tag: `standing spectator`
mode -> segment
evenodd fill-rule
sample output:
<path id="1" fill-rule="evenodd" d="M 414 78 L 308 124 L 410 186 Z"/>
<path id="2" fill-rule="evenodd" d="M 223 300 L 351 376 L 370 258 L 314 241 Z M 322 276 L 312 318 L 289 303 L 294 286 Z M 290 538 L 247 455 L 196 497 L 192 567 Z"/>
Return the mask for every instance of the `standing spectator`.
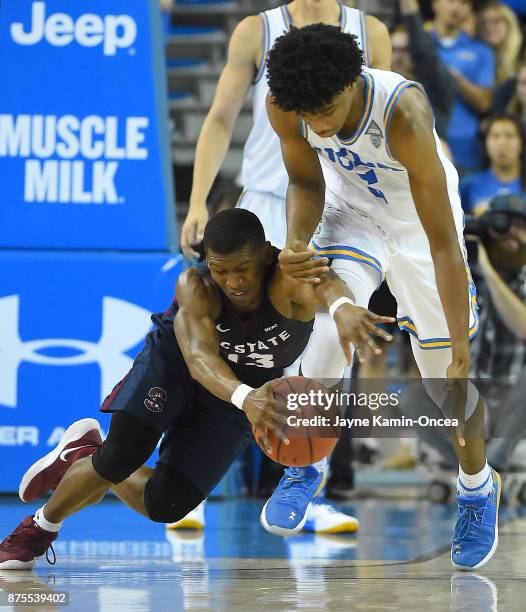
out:
<path id="1" fill-rule="evenodd" d="M 463 208 L 466 212 L 479 215 L 488 210 L 489 202 L 497 195 L 521 195 L 524 190 L 524 175 L 523 157 L 525 150 L 524 136 L 519 122 L 513 115 L 501 114 L 491 118 L 486 129 L 485 145 L 488 162 L 488 168 L 465 178 L 461 181 L 460 190 Z"/>
<path id="2" fill-rule="evenodd" d="M 522 32 L 516 15 L 509 7 L 495 0 L 491 1 L 484 5 L 479 15 L 479 37 L 494 50 L 496 62 L 496 82 L 500 83 L 514 76 L 516 71 L 522 45 Z"/>
<path id="3" fill-rule="evenodd" d="M 417 0 L 399 0 L 400 10 L 403 21 L 403 27 L 397 27 L 391 33 L 391 38 L 393 51 L 392 62 L 393 71 L 398 72 L 408 79 L 420 81 L 425 89 L 434 110 L 437 134 L 444 140 L 447 136 L 450 117 L 456 98 L 456 84 L 447 67 L 441 58 L 430 34 L 425 31 L 422 18 Z"/>
<path id="4" fill-rule="evenodd" d="M 447 140 L 452 151 L 457 168 L 462 176 L 477 170 L 481 165 L 482 153 L 478 140 L 479 116 L 490 109 L 495 72 L 495 64 L 493 52 L 486 44 L 475 39 L 461 30 L 465 16 L 465 5 L 472 0 L 434 0 L 432 4 L 434 15 L 431 33 L 438 48 L 441 59 L 448 67 L 456 82 L 458 95 L 453 108 L 448 129 Z"/>

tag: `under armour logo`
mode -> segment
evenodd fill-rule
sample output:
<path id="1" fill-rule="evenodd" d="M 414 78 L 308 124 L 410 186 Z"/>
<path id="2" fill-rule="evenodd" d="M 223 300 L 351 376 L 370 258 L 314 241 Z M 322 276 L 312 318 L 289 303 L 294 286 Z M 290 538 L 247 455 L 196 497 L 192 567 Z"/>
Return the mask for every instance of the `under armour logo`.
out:
<path id="1" fill-rule="evenodd" d="M 149 311 L 132 303 L 110 297 L 104 297 L 102 301 L 102 333 L 98 342 L 91 342 L 83 340 L 56 338 L 22 341 L 19 335 L 19 295 L 12 295 L 0 299 L 0 369 L 2 380 L 0 387 L 0 404 L 13 408 L 17 406 L 17 390 L 18 368 L 22 362 L 27 362 L 51 366 L 71 366 L 98 363 L 101 374 L 100 396 L 102 401 L 111 391 L 116 382 L 130 369 L 133 361 L 125 352 L 137 345 L 149 331 L 151 327 Z M 46 355 L 39 351 L 51 348 L 72 348 L 79 353 L 71 356 L 52 356 Z"/>
<path id="2" fill-rule="evenodd" d="M 159 387 L 154 387 L 149 390 L 148 397 L 144 400 L 144 404 L 148 410 L 157 413 L 161 412 L 165 406 L 165 402 L 167 401 L 167 394 L 165 390 Z"/>
<path id="3" fill-rule="evenodd" d="M 292 520 L 294 520 L 296 517 L 296 513 L 297 512 L 293 511 L 289 514 L 289 519 Z"/>

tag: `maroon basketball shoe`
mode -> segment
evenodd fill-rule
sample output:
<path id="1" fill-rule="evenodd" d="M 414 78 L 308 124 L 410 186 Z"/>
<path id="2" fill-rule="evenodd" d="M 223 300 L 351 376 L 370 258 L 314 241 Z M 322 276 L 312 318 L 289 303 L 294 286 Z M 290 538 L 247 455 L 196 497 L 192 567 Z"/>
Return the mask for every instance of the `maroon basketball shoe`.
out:
<path id="1" fill-rule="evenodd" d="M 23 475 L 19 488 L 19 497 L 24 502 L 36 500 L 56 488 L 67 470 L 78 459 L 91 455 L 102 445 L 102 441 L 99 423 L 95 419 L 87 418 L 73 423 L 64 433 L 58 445 L 53 450 L 33 464 Z"/>
<path id="2" fill-rule="evenodd" d="M 52 565 L 56 561 L 53 548 L 51 543 L 58 537 L 58 532 L 50 532 L 43 529 L 36 524 L 33 519 L 33 515 L 25 518 L 19 526 L 8 536 L 0 543 L 0 569 L 29 569 L 33 567 L 35 559 L 45 554 L 50 547 L 53 553 L 53 561 L 48 560 Z"/>

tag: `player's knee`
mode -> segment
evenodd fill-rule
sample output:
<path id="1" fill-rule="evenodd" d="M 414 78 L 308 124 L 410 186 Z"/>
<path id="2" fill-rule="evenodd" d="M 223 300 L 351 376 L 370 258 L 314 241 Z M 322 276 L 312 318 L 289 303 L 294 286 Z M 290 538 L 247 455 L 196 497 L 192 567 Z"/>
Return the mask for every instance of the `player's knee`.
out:
<path id="1" fill-rule="evenodd" d="M 160 437 L 158 432 L 146 426 L 140 419 L 123 412 L 117 412 L 113 414 L 108 435 L 100 449 L 92 457 L 92 465 L 96 472 L 103 478 L 117 485 L 123 481 L 144 464 L 153 451 Z"/>
<path id="2" fill-rule="evenodd" d="M 171 523 L 180 520 L 203 501 L 205 496 L 191 481 L 174 467 L 163 464 L 157 464 L 155 471 L 146 486 L 144 496 L 145 507 L 151 520 L 163 523 Z"/>
<path id="3" fill-rule="evenodd" d="M 142 463 L 137 466 L 133 456 L 133 449 L 126 445 L 126 443 L 117 443 L 110 440 L 106 440 L 98 451 L 92 455 L 92 465 L 96 472 L 103 478 L 115 484 L 118 484 L 127 479 Z"/>

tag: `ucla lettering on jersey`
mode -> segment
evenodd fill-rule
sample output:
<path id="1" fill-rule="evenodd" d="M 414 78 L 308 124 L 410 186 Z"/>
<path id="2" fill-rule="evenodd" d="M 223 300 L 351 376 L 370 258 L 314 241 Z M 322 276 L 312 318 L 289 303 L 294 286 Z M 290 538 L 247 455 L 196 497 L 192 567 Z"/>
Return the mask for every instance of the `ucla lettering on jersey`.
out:
<path id="1" fill-rule="evenodd" d="M 269 51 L 278 37 L 287 33 L 292 24 L 292 18 L 285 4 L 276 8 L 260 13 L 263 37 L 262 57 L 255 77 L 253 91 L 253 126 L 244 148 L 241 179 L 244 188 L 253 191 L 273 194 L 281 198 L 285 198 L 288 182 L 288 176 L 283 163 L 279 140 L 268 119 L 265 102 L 268 91 L 266 62 Z M 340 10 L 340 26 L 342 31 L 356 36 L 358 44 L 363 51 L 365 64 L 369 66 L 370 58 L 365 14 L 360 11 L 341 5 Z"/>
<path id="2" fill-rule="evenodd" d="M 326 198 L 328 202 L 334 199 L 373 218 L 390 230 L 404 229 L 420 223 L 412 197 L 408 174 L 404 166 L 394 158 L 389 148 L 389 128 L 395 107 L 402 93 L 409 87 L 421 86 L 417 83 L 405 80 L 401 75 L 391 72 L 365 68 L 360 77 L 364 82 L 364 106 L 356 130 L 351 137 L 344 139 L 336 135 L 328 138 L 321 138 L 311 130 L 305 122 L 300 122 L 303 135 L 318 154 L 323 171 L 326 185 Z M 462 234 L 463 218 L 458 191 L 458 175 L 453 165 L 445 156 L 436 133 L 433 129 L 438 154 L 444 169 L 449 197 L 458 233 Z"/>

